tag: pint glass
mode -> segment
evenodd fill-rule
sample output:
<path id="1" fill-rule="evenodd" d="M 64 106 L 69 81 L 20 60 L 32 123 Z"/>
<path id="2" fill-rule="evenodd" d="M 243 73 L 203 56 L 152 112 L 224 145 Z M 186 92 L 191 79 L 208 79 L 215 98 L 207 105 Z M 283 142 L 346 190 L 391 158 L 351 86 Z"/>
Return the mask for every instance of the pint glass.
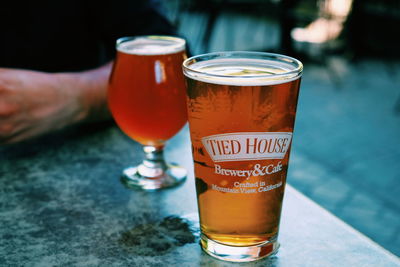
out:
<path id="1" fill-rule="evenodd" d="M 219 52 L 192 57 L 184 61 L 183 70 L 186 77 L 188 115 L 194 162 L 195 180 L 201 229 L 201 244 L 206 253 L 221 259 L 232 261 L 251 261 L 274 254 L 279 246 L 277 239 L 291 144 L 302 68 L 302 63 L 294 58 L 276 54 L 253 52 Z"/>

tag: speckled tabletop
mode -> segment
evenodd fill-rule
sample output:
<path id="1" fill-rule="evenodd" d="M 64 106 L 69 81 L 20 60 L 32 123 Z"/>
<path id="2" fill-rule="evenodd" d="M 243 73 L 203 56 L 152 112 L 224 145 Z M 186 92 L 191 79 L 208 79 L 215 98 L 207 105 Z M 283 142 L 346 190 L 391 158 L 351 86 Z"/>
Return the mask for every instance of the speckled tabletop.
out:
<path id="1" fill-rule="evenodd" d="M 229 266 L 233 265 L 260 266 L 400 266 L 398 259 L 348 226 L 289 186 L 286 191 L 279 240 L 282 246 L 276 256 L 248 264 L 236 264 L 223 262 L 212 258 L 201 251 L 191 218 L 196 217 L 196 201 L 188 132 L 186 128 L 170 141 L 166 153 L 168 160 L 179 163 L 189 169 L 188 180 L 180 187 L 154 192 L 133 191 L 120 184 L 119 177 L 122 169 L 131 164 L 139 163 L 142 155 L 140 146 L 127 138 L 113 125 L 94 125 L 58 134 L 21 144 L 0 148 L 0 266 Z"/>

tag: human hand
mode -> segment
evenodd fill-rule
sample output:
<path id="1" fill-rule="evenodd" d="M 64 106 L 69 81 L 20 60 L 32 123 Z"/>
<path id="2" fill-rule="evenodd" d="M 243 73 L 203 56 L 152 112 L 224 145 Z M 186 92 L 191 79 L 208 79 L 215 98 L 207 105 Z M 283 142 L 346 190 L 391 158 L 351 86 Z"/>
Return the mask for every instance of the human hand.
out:
<path id="1" fill-rule="evenodd" d="M 48 132 L 59 130 L 69 125 L 75 124 L 84 121 L 96 119 L 96 112 L 99 120 L 109 116 L 106 107 L 106 92 L 107 82 L 111 64 L 106 65 L 106 66 L 93 71 L 78 73 L 60 73 L 56 74 L 25 70 L 0 68 L 0 144 L 13 143 L 38 136 Z"/>

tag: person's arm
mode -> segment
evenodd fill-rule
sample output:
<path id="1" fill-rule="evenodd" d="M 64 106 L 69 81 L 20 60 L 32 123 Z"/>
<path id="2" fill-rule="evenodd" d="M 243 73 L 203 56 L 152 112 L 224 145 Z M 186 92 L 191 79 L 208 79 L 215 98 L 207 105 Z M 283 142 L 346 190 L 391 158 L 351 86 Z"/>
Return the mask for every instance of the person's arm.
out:
<path id="1" fill-rule="evenodd" d="M 76 73 L 47 73 L 34 71 L 15 69 L 0 68 L 0 144 L 13 143 L 38 136 L 46 133 L 62 129 L 67 126 L 84 122 L 91 121 L 104 120 L 110 117 L 106 102 L 107 86 L 110 72 L 112 67 L 112 62 L 93 70 Z"/>

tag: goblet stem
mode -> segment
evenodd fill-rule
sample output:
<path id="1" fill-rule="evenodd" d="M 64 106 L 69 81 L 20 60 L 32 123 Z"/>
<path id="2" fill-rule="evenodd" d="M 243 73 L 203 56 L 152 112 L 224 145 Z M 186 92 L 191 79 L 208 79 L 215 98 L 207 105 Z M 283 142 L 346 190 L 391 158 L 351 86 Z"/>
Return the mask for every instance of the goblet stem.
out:
<path id="1" fill-rule="evenodd" d="M 145 158 L 142 163 L 142 164 L 138 166 L 138 171 L 141 176 L 148 178 L 156 178 L 163 174 L 168 168 L 168 167 L 164 159 L 164 152 L 163 147 L 148 146 L 144 146 L 143 149 L 145 154 Z"/>
<path id="2" fill-rule="evenodd" d="M 145 158 L 139 166 L 135 167 L 131 167 L 124 170 L 122 178 L 122 182 L 130 188 L 137 188 L 147 190 L 153 190 L 175 186 L 181 183 L 186 179 L 187 173 L 185 169 L 174 164 L 167 164 L 164 159 L 163 147 L 145 146 L 143 148 L 145 154 Z"/>

